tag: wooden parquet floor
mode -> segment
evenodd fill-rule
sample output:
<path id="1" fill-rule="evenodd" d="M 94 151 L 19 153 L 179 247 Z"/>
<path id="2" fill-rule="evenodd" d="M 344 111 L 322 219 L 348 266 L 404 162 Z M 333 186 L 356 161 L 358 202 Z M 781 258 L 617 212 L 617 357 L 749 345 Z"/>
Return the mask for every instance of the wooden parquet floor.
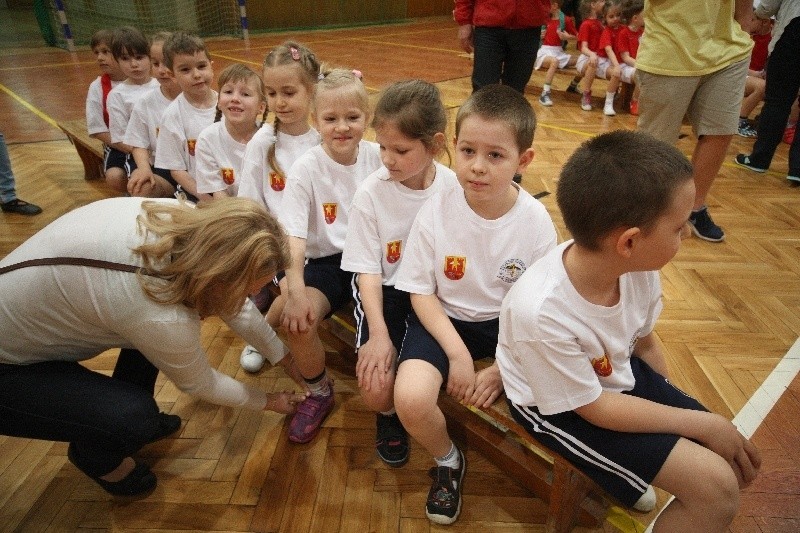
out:
<path id="1" fill-rule="evenodd" d="M 158 382 L 157 399 L 161 408 L 184 419 L 180 432 L 141 451 L 160 479 L 155 493 L 140 501 L 113 500 L 66 461 L 66 444 L 0 437 L 0 531 L 271 531 L 302 532 L 335 531 L 422 532 L 444 530 L 429 523 L 423 511 L 431 459 L 415 445 L 407 466 L 390 470 L 374 454 L 374 416 L 363 407 L 353 377 L 336 372 L 337 406 L 316 441 L 300 446 L 288 444 L 284 417 L 218 407 L 192 399 L 163 379 Z M 687 238 L 675 259 L 663 269 L 664 311 L 655 330 L 666 349 L 672 380 L 712 409 L 736 421 L 755 438 L 765 455 L 764 473 L 743 495 L 740 511 L 731 532 L 800 532 L 800 386 L 795 376 L 800 365 L 800 344 L 790 351 L 800 335 L 800 190 L 786 185 L 787 145 L 780 146 L 770 173 L 758 176 L 729 163 L 737 152 L 748 152 L 752 141 L 736 137 L 709 198 L 710 210 L 728 234 L 722 245 Z M 0 49 L 0 123 L 10 148 L 19 197 L 43 206 L 45 212 L 33 219 L 0 213 L 0 258 L 47 223 L 71 209 L 111 194 L 104 184 L 84 181 L 80 160 L 53 122 L 81 118 L 86 87 L 97 74 L 90 52 L 69 53 L 54 49 Z M 309 45 L 324 61 L 360 68 L 373 92 L 396 79 L 419 77 L 438 84 L 452 115 L 469 92 L 470 60 L 458 50 L 453 22 L 439 17 L 399 25 L 255 36 L 249 44 L 225 38 L 208 43 L 217 73 L 231 61 L 245 61 L 257 69 L 267 50 L 289 36 Z M 537 154 L 522 183 L 530 192 L 554 191 L 560 167 L 580 142 L 604 130 L 635 127 L 635 118 L 621 111 L 615 118 L 579 110 L 577 96 L 561 92 L 572 75 L 560 74 L 555 80 L 554 107 L 545 109 L 536 103 L 543 75 L 537 72 L 527 88 L 539 120 L 534 145 Z M 477 453 L 469 449 L 463 513 L 451 531 L 543 531 L 545 506 Z M 237 365 L 242 343 L 217 319 L 208 319 L 201 330 L 211 363 L 226 373 L 272 391 L 292 387 L 281 371 L 272 368 L 247 376 Z M 637 515 L 613 518 L 597 531 L 630 531 L 645 518 Z M 90 361 L 87 367 L 110 373 L 116 357 L 113 350 Z M 552 194 L 542 199 L 565 239 L 566 234 Z M 677 145 L 689 155 L 695 143 L 690 134 Z M 594 93 L 599 97 L 605 88 L 598 82 Z"/>

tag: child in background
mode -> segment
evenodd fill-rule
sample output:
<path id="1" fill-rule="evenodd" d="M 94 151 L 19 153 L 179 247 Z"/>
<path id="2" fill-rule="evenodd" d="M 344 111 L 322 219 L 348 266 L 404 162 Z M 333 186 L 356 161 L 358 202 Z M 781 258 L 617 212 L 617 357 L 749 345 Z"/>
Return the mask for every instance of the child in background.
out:
<path id="1" fill-rule="evenodd" d="M 755 479 L 760 462 L 759 452 L 725 417 L 708 412 L 700 403 L 670 383 L 664 353 L 653 329 L 662 307 L 659 270 L 674 257 L 680 245 L 682 229 L 691 212 L 695 195 L 691 164 L 676 148 L 640 132 L 618 130 L 587 141 L 568 160 L 558 181 L 557 202 L 573 240 L 561 244 L 522 275 L 502 304 L 497 358 L 512 416 L 535 438 L 563 456 L 628 507 L 642 497 L 650 483 L 672 493 L 676 499 L 661 512 L 655 524 L 657 531 L 725 532 L 736 514 L 739 490 Z"/>
<path id="2" fill-rule="evenodd" d="M 621 22 L 621 0 L 606 0 L 603 12 L 605 26 L 600 39 L 598 54 L 599 58 L 597 76 L 608 79 L 607 90 L 603 112 L 607 117 L 616 115 L 614 108 L 614 99 L 620 83 L 620 65 L 617 49 L 618 35 L 623 26 Z M 599 69 L 604 57 L 609 63 L 604 73 Z M 587 86 L 591 88 L 591 81 L 587 80 Z"/>
<path id="3" fill-rule="evenodd" d="M 765 70 L 768 54 L 768 46 L 771 39 L 771 32 L 773 23 L 772 19 L 760 19 L 753 15 L 751 21 L 750 34 L 754 42 L 754 46 L 751 53 L 751 57 L 744 89 L 744 96 L 741 107 L 737 135 L 748 138 L 757 138 L 757 131 L 750 123 L 749 116 L 764 97 L 766 86 L 766 74 Z"/>
<path id="4" fill-rule="evenodd" d="M 334 407 L 333 386 L 325 371 L 325 352 L 316 329 L 322 320 L 351 301 L 351 274 L 342 270 L 340 265 L 349 219 L 350 206 L 357 187 L 370 174 L 381 166 L 378 145 L 361 139 L 369 121 L 369 97 L 363 84 L 353 71 L 335 69 L 327 73 L 317 84 L 313 98 L 313 117 L 323 142 L 303 154 L 290 168 L 282 208 L 282 222 L 288 232 L 292 262 L 280 283 L 281 293 L 270 306 L 266 320 L 275 327 L 282 325 L 297 366 L 311 392 L 310 396 L 300 405 L 289 426 L 289 441 L 307 443 L 316 436 L 323 421 Z"/>
<path id="5" fill-rule="evenodd" d="M 160 197 L 173 197 L 177 188 L 177 184 L 172 177 L 169 170 L 154 167 L 157 139 L 163 114 L 167 107 L 180 93 L 180 89 L 166 66 L 163 57 L 163 44 L 172 34 L 167 32 L 160 32 L 150 38 L 150 53 L 153 77 L 159 82 L 159 88 L 146 94 L 135 104 L 126 130 L 124 142 L 131 147 L 134 161 L 136 166 L 128 181 L 128 192 L 133 196 Z"/>
<path id="6" fill-rule="evenodd" d="M 534 66 L 534 71 L 544 66 L 547 70 L 539 103 L 545 106 L 552 106 L 553 102 L 550 96 L 552 81 L 557 70 L 575 65 L 577 58 L 565 52 L 563 46 L 563 41 L 575 40 L 577 33 L 573 17 L 565 16 L 560 9 L 563 0 L 551 0 L 550 18 L 546 26 L 542 45 L 537 52 L 537 56 Z"/>
<path id="7" fill-rule="evenodd" d="M 320 144 L 320 135 L 308 122 L 313 92 L 320 72 L 320 64 L 313 52 L 303 45 L 293 41 L 287 41 L 269 52 L 265 58 L 262 74 L 268 107 L 274 114 L 273 125 L 266 124 L 256 132 L 245 150 L 238 195 L 256 200 L 277 218 L 281 219 L 281 207 L 286 181 L 286 172 L 301 155 L 311 148 Z M 247 344 L 240 355 L 240 364 L 247 372 L 258 372 L 266 359 L 251 346 Z M 268 308 L 272 296 L 266 287 L 262 292 L 254 296 L 254 302 L 262 312 Z"/>
<path id="8" fill-rule="evenodd" d="M 260 117 L 262 122 L 266 119 L 266 101 L 261 78 L 246 65 L 234 63 L 225 68 L 219 76 L 219 101 L 214 124 L 205 128 L 198 137 L 196 147 L 196 169 L 197 189 L 200 194 L 210 194 L 215 198 L 220 198 L 237 195 L 243 159 L 247 144 L 258 129 L 257 121 Z M 220 122 L 222 115 L 226 120 Z"/>
<path id="9" fill-rule="evenodd" d="M 414 312 L 408 318 L 395 385 L 395 409 L 408 433 L 433 456 L 437 465 L 429 471 L 433 480 L 426 502 L 426 516 L 435 523 L 450 524 L 457 519 L 461 506 L 461 487 L 466 466 L 464 456 L 451 440 L 437 399 L 442 385 L 455 400 L 482 407 L 490 406 L 503 390 L 497 364 L 475 373 L 473 360 L 494 356 L 500 307 L 503 297 L 522 272 L 556 245 L 556 231 L 545 207 L 512 181 L 515 173 L 522 173 L 533 158 L 532 142 L 536 121 L 532 108 L 524 96 L 505 85 L 489 85 L 471 94 L 456 116 L 455 171 L 461 187 L 441 191 L 422 206 L 412 226 L 395 287 L 409 293 Z M 524 240 L 519 237 L 519 227 L 527 228 Z"/>
<path id="10" fill-rule="evenodd" d="M 111 42 L 114 34 L 111 30 L 101 29 L 94 33 L 91 38 L 91 50 L 95 55 L 102 74 L 90 84 L 87 94 L 85 110 L 88 134 L 102 142 L 104 146 L 104 171 L 107 182 L 123 182 L 125 177 L 125 154 L 111 147 L 111 137 L 109 131 L 109 117 L 107 107 L 107 98 L 111 90 L 125 79 L 125 75 L 119 67 L 111 52 Z"/>
<path id="11" fill-rule="evenodd" d="M 447 117 L 438 89 L 430 83 L 420 80 L 410 80 L 392 84 L 384 90 L 376 105 L 373 126 L 380 149 L 383 167 L 371 174 L 359 187 L 353 200 L 342 260 L 342 269 L 356 273 L 353 282 L 355 303 L 357 360 L 356 369 L 361 395 L 368 407 L 376 412 L 376 450 L 379 457 L 390 466 L 399 467 L 407 462 L 409 453 L 407 434 L 394 410 L 394 383 L 398 355 L 405 332 L 406 319 L 411 309 L 409 294 L 394 287 L 415 216 L 426 200 L 441 190 L 460 187 L 454 172 L 434 159 L 444 148 Z"/>
<path id="12" fill-rule="evenodd" d="M 159 81 L 152 79 L 151 72 L 150 47 L 148 41 L 140 31 L 132 27 L 122 27 L 114 30 L 111 47 L 113 56 L 126 76 L 125 80 L 110 91 L 107 102 L 109 117 L 109 130 L 113 148 L 126 154 L 126 171 L 123 179 L 107 178 L 107 182 L 113 189 L 127 194 L 127 181 L 136 164 L 131 156 L 132 148 L 124 142 L 125 134 L 134 105 L 146 94 L 159 86 Z"/>
<path id="13" fill-rule="evenodd" d="M 213 76 L 212 62 L 203 42 L 199 37 L 176 31 L 164 44 L 163 48 L 165 61 L 182 92 L 165 110 L 158 136 L 155 166 L 170 170 L 171 175 L 178 184 L 178 194 L 185 195 L 190 201 L 211 200 L 211 195 L 198 193 L 195 178 L 195 151 L 197 138 L 202 130 L 214 122 L 218 94 L 211 87 Z"/>
<path id="14" fill-rule="evenodd" d="M 630 103 L 629 110 L 631 114 L 636 116 L 639 114 L 638 109 L 639 89 L 635 76 L 636 57 L 638 50 L 639 42 L 644 31 L 644 19 L 642 13 L 644 6 L 644 0 L 626 0 L 622 5 L 622 15 L 627 24 L 619 30 L 616 49 L 619 53 L 620 67 L 620 80 L 625 83 L 634 84 L 634 88 Z"/>
<path id="15" fill-rule="evenodd" d="M 578 44 L 578 49 L 581 53 L 576 62 L 576 68 L 578 75 L 584 78 L 584 87 L 581 99 L 581 108 L 589 112 L 592 108 L 591 99 L 591 85 L 594 80 L 595 75 L 605 76 L 605 71 L 608 67 L 608 61 L 606 57 L 601 61 L 598 54 L 600 41 L 603 31 L 603 24 L 600 18 L 604 8 L 605 0 L 584 0 L 582 6 L 585 11 L 585 17 L 580 27 L 577 38 Z"/>

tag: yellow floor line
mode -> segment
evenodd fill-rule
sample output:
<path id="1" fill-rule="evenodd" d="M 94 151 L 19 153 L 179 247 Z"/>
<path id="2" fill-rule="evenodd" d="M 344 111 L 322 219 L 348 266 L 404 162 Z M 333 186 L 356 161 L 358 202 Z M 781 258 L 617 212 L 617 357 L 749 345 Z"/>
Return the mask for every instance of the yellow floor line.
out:
<path id="1" fill-rule="evenodd" d="M 92 60 L 92 61 L 73 62 L 65 63 L 39 64 L 22 66 L 8 67 L 4 67 L 0 68 L 0 72 L 4 72 L 20 70 L 35 69 L 47 68 L 56 67 L 68 67 L 78 65 L 85 65 L 96 64 L 96 61 Z"/>
<path id="2" fill-rule="evenodd" d="M 58 123 L 48 115 L 28 102 L 8 88 L 2 84 L 0 84 L 0 91 L 4 92 L 13 98 L 30 111 L 49 124 L 58 129 Z"/>

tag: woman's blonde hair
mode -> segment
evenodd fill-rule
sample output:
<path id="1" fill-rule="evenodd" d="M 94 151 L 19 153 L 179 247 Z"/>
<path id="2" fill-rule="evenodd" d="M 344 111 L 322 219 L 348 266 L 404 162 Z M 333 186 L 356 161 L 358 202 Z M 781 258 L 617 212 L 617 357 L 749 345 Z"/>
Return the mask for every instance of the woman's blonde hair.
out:
<path id="1" fill-rule="evenodd" d="M 132 250 L 143 258 L 144 269 L 138 276 L 144 292 L 156 302 L 167 304 L 181 303 L 197 310 L 201 316 L 233 316 L 240 310 L 249 291 L 256 280 L 271 276 L 288 267 L 290 259 L 287 236 L 279 223 L 262 206 L 247 198 L 225 198 L 194 206 L 185 203 L 157 202 L 143 202 L 142 212 L 137 219 L 140 232 L 146 236 L 146 242 Z"/>

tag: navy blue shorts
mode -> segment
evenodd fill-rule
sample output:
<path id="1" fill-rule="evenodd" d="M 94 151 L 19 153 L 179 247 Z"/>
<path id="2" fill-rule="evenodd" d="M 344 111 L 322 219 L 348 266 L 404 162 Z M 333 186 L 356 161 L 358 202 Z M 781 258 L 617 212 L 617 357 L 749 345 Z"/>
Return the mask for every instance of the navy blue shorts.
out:
<path id="1" fill-rule="evenodd" d="M 323 293 L 330 306 L 330 312 L 323 318 L 328 319 L 336 312 L 352 301 L 352 279 L 355 274 L 341 270 L 342 253 L 315 259 L 307 259 L 304 269 L 304 284 L 308 287 L 312 287 Z M 275 278 L 275 283 L 279 282 L 285 275 L 285 271 L 280 271 Z"/>
<path id="2" fill-rule="evenodd" d="M 128 177 L 136 168 L 136 164 L 131 155 L 106 145 L 104 148 L 104 171 L 106 171 L 110 168 L 119 168 L 123 169 Z"/>
<path id="3" fill-rule="evenodd" d="M 632 433 L 618 432 L 598 427 L 588 422 L 572 410 L 554 415 L 542 415 L 536 407 L 526 407 L 518 406 L 509 401 L 511 414 L 533 437 L 564 457 L 626 506 L 632 507 L 644 493 L 662 467 L 680 437 L 674 434 L 652 433 Z M 631 357 L 631 364 L 635 381 L 634 389 L 623 393 L 679 408 L 703 411 L 707 411 L 703 405 L 673 385 L 638 357 Z"/>
<path id="4" fill-rule="evenodd" d="M 382 288 L 384 320 L 387 326 L 391 341 L 398 353 L 400 352 L 406 330 L 406 319 L 412 310 L 409 293 L 397 289 L 393 286 L 384 285 Z M 354 275 L 352 284 L 355 303 L 354 314 L 356 325 L 356 344 L 358 349 L 369 340 L 369 332 L 367 319 L 362 306 L 357 280 L 357 275 Z"/>
<path id="5" fill-rule="evenodd" d="M 443 383 L 447 383 L 449 372 L 449 361 L 444 351 L 435 339 L 420 322 L 416 314 L 413 312 L 408 316 L 406 333 L 400 353 L 399 362 L 411 359 L 419 359 L 429 362 L 442 374 Z M 468 322 L 449 317 L 451 322 L 472 356 L 473 361 L 495 356 L 499 329 L 499 318 L 480 322 Z"/>
<path id="6" fill-rule="evenodd" d="M 163 178 L 174 187 L 177 191 L 178 187 L 178 183 L 172 176 L 170 170 L 160 168 L 152 167 L 152 173 L 157 175 Z"/>

